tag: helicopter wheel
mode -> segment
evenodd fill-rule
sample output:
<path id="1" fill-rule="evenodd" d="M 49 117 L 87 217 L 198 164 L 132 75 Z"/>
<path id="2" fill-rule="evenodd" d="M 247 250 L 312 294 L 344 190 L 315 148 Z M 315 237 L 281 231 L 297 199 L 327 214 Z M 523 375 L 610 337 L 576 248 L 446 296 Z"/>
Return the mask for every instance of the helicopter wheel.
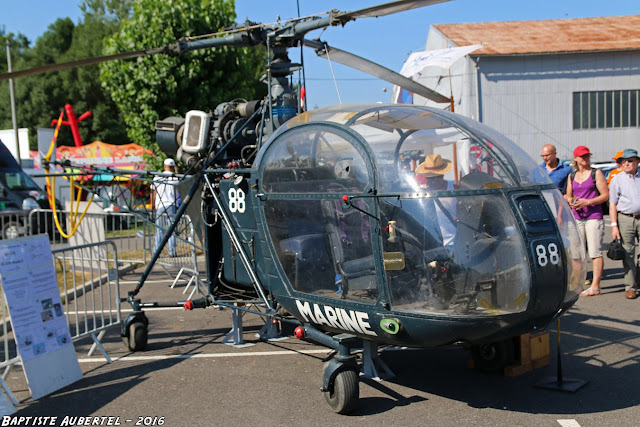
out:
<path id="1" fill-rule="evenodd" d="M 135 352 L 140 351 L 144 351 L 146 347 L 148 338 L 148 327 L 142 322 L 133 322 L 129 327 L 129 332 L 128 336 L 123 337 L 123 341 L 130 351 Z"/>
<path id="2" fill-rule="evenodd" d="M 347 414 L 353 411 L 357 407 L 359 399 L 359 388 L 358 379 L 359 375 L 357 371 L 352 369 L 349 369 L 338 372 L 335 378 L 333 385 L 332 390 L 323 392 L 325 399 L 331 408 L 338 414 Z"/>
<path id="3" fill-rule="evenodd" d="M 475 366 L 479 369 L 487 371 L 497 371 L 502 369 L 513 362 L 515 357 L 515 347 L 512 339 L 507 339 L 507 340 L 486 344 L 478 345 L 471 347 L 472 356 Z"/>

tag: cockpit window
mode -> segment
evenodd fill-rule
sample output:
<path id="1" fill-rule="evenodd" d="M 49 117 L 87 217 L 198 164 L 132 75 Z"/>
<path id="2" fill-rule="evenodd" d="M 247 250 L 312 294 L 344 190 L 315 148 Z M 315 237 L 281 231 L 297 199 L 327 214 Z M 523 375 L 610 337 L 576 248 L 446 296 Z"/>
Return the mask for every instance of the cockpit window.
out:
<path id="1" fill-rule="evenodd" d="M 522 237 L 515 227 L 516 221 L 505 199 L 494 195 L 477 195 L 460 197 L 438 197 L 407 199 L 387 198 L 380 201 L 384 258 L 395 262 L 384 262 L 393 310 L 424 313 L 436 315 L 492 316 L 526 311 L 530 296 L 531 276 L 528 264 L 522 261 L 527 260 L 527 253 Z"/>
<path id="2" fill-rule="evenodd" d="M 378 160 L 380 182 L 377 186 L 382 193 L 409 192 L 418 193 L 422 192 L 491 189 L 516 186 L 516 181 L 513 172 L 515 168 L 507 157 L 496 151 L 490 142 L 477 140 L 456 127 L 449 126 L 433 129 L 425 129 L 409 131 L 404 134 L 383 131 L 374 137 L 371 133 L 376 131 L 369 129 L 369 138 L 373 137 L 379 144 L 371 144 Z M 441 123 L 430 120 L 435 124 Z"/>
<path id="3" fill-rule="evenodd" d="M 550 178 L 521 148 L 504 136 L 483 124 L 465 117 L 434 109 L 409 107 L 401 105 L 381 105 L 375 109 L 358 104 L 347 104 L 307 112 L 289 121 L 277 131 L 276 135 L 301 124 L 317 121 L 329 121 L 346 126 L 359 133 L 375 152 L 380 181 L 376 189 L 382 192 L 424 192 L 426 173 L 416 174 L 416 168 L 431 155 L 439 155 L 444 162 L 453 165 L 445 173 L 444 180 L 453 184 L 452 191 L 552 184 Z"/>
<path id="4" fill-rule="evenodd" d="M 347 189 L 351 192 L 363 192 L 369 183 L 369 179 L 365 162 L 363 157 L 354 146 L 338 134 L 325 130 L 313 130 L 306 132 L 294 132 L 278 140 L 270 149 L 264 160 L 265 165 L 262 181 L 263 190 L 269 193 L 315 193 L 343 191 Z"/>

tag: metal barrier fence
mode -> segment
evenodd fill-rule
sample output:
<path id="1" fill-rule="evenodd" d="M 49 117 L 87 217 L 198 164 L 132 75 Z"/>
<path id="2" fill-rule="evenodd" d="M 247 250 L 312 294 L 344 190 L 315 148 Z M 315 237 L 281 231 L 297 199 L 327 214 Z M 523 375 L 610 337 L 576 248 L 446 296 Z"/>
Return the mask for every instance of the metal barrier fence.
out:
<path id="1" fill-rule="evenodd" d="M 69 239 L 65 239 L 57 230 L 52 211 L 38 209 L 30 212 L 29 217 L 26 221 L 29 225 L 26 229 L 27 234 L 48 233 L 53 248 L 60 248 L 110 240 L 116 244 L 118 251 L 118 260 L 123 265 L 148 264 L 156 245 L 161 239 L 163 231 L 168 228 L 169 218 L 163 219 L 149 218 L 139 213 L 119 212 L 87 212 L 75 233 Z M 168 275 L 175 277 L 172 288 L 185 276 L 189 277 L 188 282 L 183 291 L 184 295 L 191 289 L 189 299 L 199 289 L 202 282 L 199 277 L 197 252 L 202 253 L 202 248 L 197 245 L 193 223 L 188 215 L 183 215 L 174 231 L 175 247 L 170 248 L 171 243 L 165 246 L 156 263 L 158 267 L 163 268 Z M 67 234 L 69 225 L 66 220 L 72 214 L 68 211 L 60 211 L 58 214 L 59 222 L 64 225 L 63 231 Z M 169 270 L 177 270 L 177 273 Z"/>
<path id="2" fill-rule="evenodd" d="M 75 233 L 68 239 L 64 238 L 58 231 L 51 210 L 36 209 L 30 212 L 26 221 L 29 225 L 25 227 L 23 235 L 30 235 L 42 233 L 48 234 L 53 248 L 90 243 L 107 240 L 114 241 L 118 247 L 118 253 L 120 262 L 141 263 L 146 263 L 150 260 L 156 241 L 164 229 L 151 219 L 139 213 L 117 212 L 88 212 L 84 217 Z M 175 256 L 170 256 L 169 244 L 164 249 L 159 260 L 161 264 L 179 269 L 184 268 L 191 268 L 195 270 L 195 257 L 197 250 L 203 249 L 196 244 L 193 225 L 189 216 L 185 215 L 180 220 L 174 233 L 176 244 Z M 70 215 L 70 211 L 60 211 L 57 215 L 66 235 L 69 231 L 68 219 Z"/>
<path id="3" fill-rule="evenodd" d="M 112 241 L 99 242 L 52 250 L 64 307 L 71 336 L 74 341 L 91 336 L 94 342 L 89 352 L 91 356 L 97 347 L 110 364 L 110 359 L 100 342 L 108 328 L 121 325 L 120 296 L 118 267 L 119 263 L 116 244 Z"/>
<path id="4" fill-rule="evenodd" d="M 110 212 L 90 212 L 86 213 L 76 231 L 67 239 L 58 231 L 52 210 L 36 209 L 29 212 L 28 228 L 25 232 L 29 235 L 47 233 L 53 248 L 66 247 L 109 240 L 115 242 L 118 248 L 119 260 L 123 262 L 136 263 L 147 263 L 150 259 L 150 240 L 146 238 L 151 232 L 152 224 L 141 216 L 130 213 Z M 57 211 L 59 222 L 65 234 L 71 234 L 68 218 L 72 215 L 70 211 Z M 80 218 L 81 213 L 76 216 Z"/>
<path id="5" fill-rule="evenodd" d="M 21 211 L 0 211 L 0 230 L 10 230 L 7 239 L 27 235 L 48 234 L 53 252 L 57 253 L 68 248 L 99 244 L 108 240 L 117 250 L 118 258 L 116 268 L 127 266 L 132 267 L 149 263 L 157 241 L 161 240 L 163 230 L 152 219 L 138 213 L 120 212 L 87 212 L 75 233 L 67 239 L 58 231 L 52 210 L 36 209 L 28 213 Z M 169 244 L 165 247 L 156 263 L 158 267 L 163 268 L 171 277 L 175 277 L 172 287 L 187 274 L 189 282 L 182 292 L 186 293 L 194 285 L 189 298 L 198 290 L 201 283 L 198 266 L 197 252 L 202 253 L 202 248 L 197 245 L 193 224 L 189 216 L 184 215 L 175 230 L 175 248 L 169 249 Z M 63 228 L 64 234 L 68 234 L 70 211 L 57 211 L 58 221 Z M 83 263 L 77 263 L 69 269 L 81 270 Z M 158 221 L 156 222 L 168 226 L 168 221 Z"/>
<path id="6" fill-rule="evenodd" d="M 67 239 L 58 231 L 52 210 L 37 209 L 31 211 L 25 221 L 24 235 L 47 233 L 54 249 L 80 245 L 110 240 L 117 245 L 119 263 L 132 265 L 147 264 L 150 260 L 156 245 L 161 239 L 163 231 L 168 228 L 169 218 L 163 219 L 150 218 L 143 213 L 92 211 L 87 212 L 73 235 Z M 189 276 L 188 283 L 182 292 L 186 294 L 191 288 L 190 299 L 203 282 L 199 279 L 198 253 L 202 253 L 202 248 L 196 242 L 194 226 L 189 215 L 183 215 L 174 231 L 175 247 L 170 248 L 171 243 L 166 245 L 155 264 L 162 268 L 171 276 L 175 276 L 172 287 L 185 275 Z M 70 210 L 57 211 L 58 221 L 63 228 L 64 235 L 69 233 Z M 169 271 L 175 269 L 177 273 Z"/>
<path id="7" fill-rule="evenodd" d="M 157 261 L 156 264 L 164 268 L 173 268 L 179 270 L 170 288 L 174 288 L 183 275 L 188 275 L 190 278 L 183 291 L 183 295 L 187 293 L 193 284 L 194 285 L 187 299 L 191 299 L 196 291 L 201 291 L 200 286 L 202 282 L 199 276 L 198 263 L 198 251 L 202 252 L 202 248 L 198 247 L 195 240 L 195 233 L 193 223 L 188 215 L 184 215 L 180 220 L 174 231 L 175 239 L 175 247 L 171 248 L 172 243 L 171 238 L 165 247 Z M 167 221 L 157 221 L 152 225 L 155 230 L 151 247 L 155 249 L 155 244 L 161 240 L 165 228 L 158 225 L 170 226 Z"/>
<path id="8" fill-rule="evenodd" d="M 9 314 L 7 310 L 7 304 L 5 299 L 4 292 L 0 292 L 0 303 L 2 307 L 2 338 L 3 342 L 2 351 L 2 356 L 0 360 L 0 368 L 4 370 L 0 378 L 0 385 L 12 401 L 14 405 L 18 405 L 18 401 L 13 395 L 11 391 L 4 381 L 13 366 L 21 360 L 18 354 L 15 339 L 11 333 L 10 327 Z"/>

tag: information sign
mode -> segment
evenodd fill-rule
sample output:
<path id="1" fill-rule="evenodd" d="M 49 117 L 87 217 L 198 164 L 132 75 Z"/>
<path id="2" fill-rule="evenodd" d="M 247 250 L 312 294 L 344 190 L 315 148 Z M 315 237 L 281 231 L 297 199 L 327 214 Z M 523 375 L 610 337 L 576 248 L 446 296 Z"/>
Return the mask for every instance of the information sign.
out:
<path id="1" fill-rule="evenodd" d="M 33 399 L 37 399 L 83 378 L 64 313 L 57 282 L 48 236 L 40 235 L 0 241 L 0 281 L 8 308 L 18 350 Z"/>

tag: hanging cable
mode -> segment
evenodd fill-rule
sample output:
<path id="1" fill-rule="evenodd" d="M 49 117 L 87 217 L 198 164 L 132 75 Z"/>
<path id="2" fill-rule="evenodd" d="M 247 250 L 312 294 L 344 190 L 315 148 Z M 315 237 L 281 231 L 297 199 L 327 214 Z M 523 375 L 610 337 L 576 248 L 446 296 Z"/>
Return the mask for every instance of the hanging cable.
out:
<path id="1" fill-rule="evenodd" d="M 308 105 L 306 97 L 306 80 L 304 62 L 304 47 L 301 43 L 300 47 L 301 73 L 299 71 L 299 76 L 302 75 L 302 81 L 300 84 L 300 106 L 301 112 L 308 110 Z M 297 0 L 297 6 L 298 18 L 300 18 L 300 2 L 301 1 Z"/>
<path id="2" fill-rule="evenodd" d="M 330 67 L 334 84 L 335 85 L 339 101 L 339 104 L 342 105 L 342 102 L 340 94 L 332 65 L 332 62 L 330 58 L 329 50 L 329 46 L 325 43 L 325 49 L 327 57 Z"/>

